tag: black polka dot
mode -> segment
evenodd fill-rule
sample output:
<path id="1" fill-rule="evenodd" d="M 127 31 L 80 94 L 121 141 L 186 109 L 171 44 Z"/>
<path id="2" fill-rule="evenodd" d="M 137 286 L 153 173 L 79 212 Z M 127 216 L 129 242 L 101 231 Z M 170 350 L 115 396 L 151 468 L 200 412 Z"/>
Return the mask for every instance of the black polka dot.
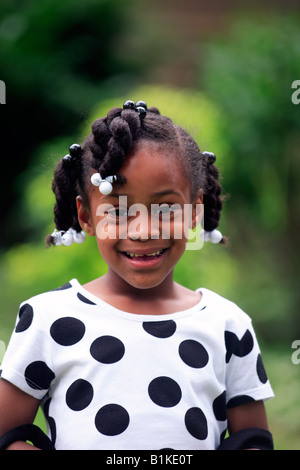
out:
<path id="1" fill-rule="evenodd" d="M 93 305 L 97 305 L 96 304 L 87 298 L 82 295 L 82 294 L 78 292 L 77 295 L 78 299 L 87 304 Z"/>
<path id="2" fill-rule="evenodd" d="M 205 348 L 198 342 L 194 340 L 185 340 L 180 344 L 179 349 L 179 354 L 182 360 L 189 366 L 195 368 L 201 368 L 205 367 L 208 362 L 209 358 L 208 354 Z"/>
<path id="3" fill-rule="evenodd" d="M 252 350 L 254 345 L 254 341 L 251 333 L 248 329 L 246 331 L 240 340 L 235 333 L 229 331 L 225 331 L 225 343 L 227 352 L 226 353 L 226 363 L 228 363 L 233 355 L 241 358 L 249 354 Z"/>
<path id="4" fill-rule="evenodd" d="M 75 344 L 80 341 L 83 337 L 85 333 L 85 326 L 83 322 L 75 318 L 71 317 L 64 317 L 55 321 L 52 325 L 50 329 L 50 333 L 52 338 L 59 344 L 63 346 L 70 346 Z"/>
<path id="5" fill-rule="evenodd" d="M 22 306 L 19 311 L 19 320 L 16 326 L 15 330 L 18 334 L 18 332 L 22 332 L 28 329 L 30 326 L 32 322 L 33 318 L 33 309 L 31 305 L 27 303 Z"/>
<path id="6" fill-rule="evenodd" d="M 225 391 L 217 397 L 213 402 L 213 411 L 215 416 L 218 421 L 224 421 L 227 419 L 226 406 L 226 391 Z"/>
<path id="7" fill-rule="evenodd" d="M 180 402 L 182 395 L 181 389 L 176 381 L 168 377 L 162 376 L 163 377 L 158 377 L 151 381 L 148 388 L 148 392 L 151 399 L 155 404 L 164 407 L 172 407 L 176 405 Z"/>
<path id="8" fill-rule="evenodd" d="M 31 388 L 39 390 L 39 389 L 43 390 L 47 390 L 49 388 L 51 381 L 56 377 L 52 370 L 48 367 L 46 363 L 42 361 L 35 361 L 28 365 L 25 371 L 25 377 L 26 381 Z"/>
<path id="9" fill-rule="evenodd" d="M 125 348 L 123 343 L 118 338 L 111 336 L 103 336 L 96 339 L 92 344 L 90 348 L 90 352 L 93 358 L 99 362 L 106 364 L 111 364 L 119 361 L 123 356 L 125 352 Z"/>
<path id="10" fill-rule="evenodd" d="M 128 413 L 125 408 L 117 404 L 108 404 L 101 408 L 97 413 L 95 419 L 95 425 L 98 431 L 102 434 L 109 436 L 115 436 L 120 434 L 124 432 L 127 428 L 129 424 L 130 418 Z"/>
<path id="11" fill-rule="evenodd" d="M 254 401 L 255 400 L 251 397 L 246 395 L 241 395 L 234 397 L 228 401 L 227 406 L 227 408 L 234 408 L 234 407 L 249 403 Z"/>
<path id="12" fill-rule="evenodd" d="M 164 320 L 166 321 L 145 322 L 143 323 L 143 327 L 146 332 L 155 337 L 160 338 L 167 338 L 171 336 L 175 333 L 176 329 L 176 323 L 172 320 Z"/>
<path id="13" fill-rule="evenodd" d="M 66 402 L 69 408 L 75 411 L 80 411 L 86 408 L 91 402 L 93 398 L 94 391 L 92 385 L 87 381 L 83 379 L 77 379 L 68 389 L 66 393 Z"/>
<path id="14" fill-rule="evenodd" d="M 258 376 L 260 381 L 264 384 L 268 381 L 268 379 L 264 366 L 262 359 L 261 354 L 258 354 L 256 368 Z"/>
<path id="15" fill-rule="evenodd" d="M 203 412 L 200 408 L 194 407 L 189 409 L 186 413 L 185 418 L 185 424 L 188 431 L 194 438 L 201 440 L 205 440 L 208 435 L 208 431 L 207 420 Z"/>

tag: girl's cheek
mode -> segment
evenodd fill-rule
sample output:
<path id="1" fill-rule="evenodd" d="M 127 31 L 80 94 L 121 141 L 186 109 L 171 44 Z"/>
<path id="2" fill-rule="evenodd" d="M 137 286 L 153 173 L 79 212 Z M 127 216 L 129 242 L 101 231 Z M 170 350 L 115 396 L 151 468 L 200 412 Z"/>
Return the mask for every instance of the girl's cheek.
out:
<path id="1" fill-rule="evenodd" d="M 179 240 L 185 239 L 187 238 L 188 230 L 185 223 L 184 218 L 181 214 L 177 214 L 170 220 L 162 220 L 160 224 L 160 230 L 162 238 L 172 239 Z"/>
<path id="2" fill-rule="evenodd" d="M 98 219 L 96 223 L 96 235 L 99 240 L 114 240 L 118 239 L 118 227 L 116 223 L 108 217 L 102 216 L 104 217 L 98 218 Z"/>

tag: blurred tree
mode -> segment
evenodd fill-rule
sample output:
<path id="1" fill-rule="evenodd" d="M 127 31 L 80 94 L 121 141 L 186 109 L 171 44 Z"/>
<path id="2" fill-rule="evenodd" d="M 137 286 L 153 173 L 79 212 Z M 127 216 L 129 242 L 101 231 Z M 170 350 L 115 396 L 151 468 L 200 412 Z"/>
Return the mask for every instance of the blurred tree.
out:
<path id="1" fill-rule="evenodd" d="M 13 181 L 16 175 L 25 168 L 32 152 L 40 143 L 52 137 L 72 132 L 84 118 L 92 105 L 103 97 L 111 94 L 112 86 L 121 92 L 134 82 L 146 65 L 147 50 L 143 50 L 144 56 L 140 61 L 140 56 L 120 51 L 126 34 L 132 31 L 133 25 L 129 20 L 130 10 L 135 0 L 124 1 L 120 0 L 44 0 L 40 2 L 27 0 L 2 0 L 0 7 L 0 49 L 1 79 L 6 83 L 7 95 L 7 104 L 0 109 L 1 129 L 1 150 L 2 156 L 1 173 L 7 177 L 2 178 L 0 198 L 6 202 L 0 207 L 0 246 L 22 240 L 25 234 L 20 226 L 16 229 L 14 216 L 8 217 L 15 198 L 21 195 L 23 189 L 13 185 Z"/>
<path id="2" fill-rule="evenodd" d="M 268 264 L 273 277 L 266 278 L 264 286 L 265 296 L 264 308 L 274 308 L 277 312 L 288 316 L 289 331 L 299 332 L 298 309 L 300 298 L 298 283 L 300 259 L 298 247 L 300 226 L 300 195 L 298 179 L 300 168 L 299 148 L 300 144 L 300 107 L 292 103 L 292 83 L 300 77 L 300 39 L 299 18 L 275 17 L 257 21 L 241 20 L 236 23 L 228 40 L 209 45 L 206 50 L 205 70 L 201 85 L 222 110 L 223 138 L 227 142 L 229 151 L 224 162 L 224 187 L 232 196 L 229 202 L 230 210 L 231 235 L 234 240 L 232 247 L 247 267 L 257 258 L 256 278 L 263 284 L 262 273 Z M 277 276 L 277 284 L 271 284 Z M 281 295 L 284 291 L 290 295 Z"/>

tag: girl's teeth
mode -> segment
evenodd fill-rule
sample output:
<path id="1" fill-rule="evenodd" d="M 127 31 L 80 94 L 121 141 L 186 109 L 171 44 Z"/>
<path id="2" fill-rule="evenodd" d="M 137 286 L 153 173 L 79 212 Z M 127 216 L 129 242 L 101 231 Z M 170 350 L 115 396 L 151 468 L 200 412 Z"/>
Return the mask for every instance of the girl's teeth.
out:
<path id="1" fill-rule="evenodd" d="M 162 254 L 162 249 L 161 251 L 157 251 L 152 253 L 146 254 L 137 254 L 129 252 L 125 252 L 127 253 L 125 254 L 131 258 L 138 257 L 142 257 L 146 256 L 150 257 L 157 256 Z"/>

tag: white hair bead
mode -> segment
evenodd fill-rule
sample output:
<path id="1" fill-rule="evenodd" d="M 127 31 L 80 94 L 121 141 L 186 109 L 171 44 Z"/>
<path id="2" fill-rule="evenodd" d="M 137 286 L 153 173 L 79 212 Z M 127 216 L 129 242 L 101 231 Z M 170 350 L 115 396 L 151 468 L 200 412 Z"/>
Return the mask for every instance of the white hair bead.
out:
<path id="1" fill-rule="evenodd" d="M 117 181 L 117 177 L 116 175 L 112 175 L 107 177 L 106 176 L 105 180 L 111 183 L 114 183 L 112 182 Z"/>
<path id="2" fill-rule="evenodd" d="M 62 244 L 66 246 L 70 246 L 73 242 L 74 240 L 73 235 L 71 231 L 73 229 L 69 229 L 61 236 Z"/>
<path id="3" fill-rule="evenodd" d="M 73 235 L 74 241 L 75 243 L 80 244 L 84 242 L 86 238 L 86 236 L 84 232 L 83 231 L 79 232 L 76 232 L 75 229 Z"/>
<path id="4" fill-rule="evenodd" d="M 110 194 L 113 188 L 112 183 L 117 180 L 117 179 L 116 175 L 112 175 L 107 177 L 104 179 L 102 179 L 100 173 L 94 173 L 91 177 L 91 181 L 94 186 L 99 186 L 99 190 L 102 194 L 106 195 Z"/>
<path id="5" fill-rule="evenodd" d="M 79 232 L 72 228 L 70 228 L 66 231 L 58 231 L 56 228 L 54 232 L 53 232 L 51 236 L 52 236 L 54 243 L 55 246 L 59 246 L 62 245 L 68 246 L 72 245 L 73 242 L 77 242 L 75 243 L 80 244 L 85 241 L 86 237 L 85 233 L 83 231 Z"/>
<path id="6" fill-rule="evenodd" d="M 91 177 L 91 181 L 94 186 L 99 186 L 102 180 L 101 177 L 100 173 L 94 173 Z"/>
<path id="7" fill-rule="evenodd" d="M 113 188 L 112 184 L 108 181 L 107 180 L 103 180 L 100 184 L 99 186 L 99 190 L 103 195 L 107 195 L 111 193 Z"/>
<path id="8" fill-rule="evenodd" d="M 218 230 L 214 229 L 216 230 L 211 231 L 211 232 L 203 230 L 201 230 L 201 236 L 205 243 L 209 241 L 215 244 L 219 243 L 223 238 L 223 237 L 222 233 Z"/>
<path id="9" fill-rule="evenodd" d="M 206 230 L 201 230 L 201 233 L 200 234 L 204 242 L 206 242 L 210 241 L 210 232 L 204 231 Z"/>
<path id="10" fill-rule="evenodd" d="M 223 238 L 222 234 L 218 229 L 217 231 L 216 229 L 211 232 L 210 233 L 210 241 L 215 244 L 219 243 L 222 239 Z"/>
<path id="11" fill-rule="evenodd" d="M 52 240 L 53 238 L 54 243 L 56 246 L 60 246 L 62 244 L 61 235 L 62 235 L 61 232 L 56 229 L 55 229 L 53 233 L 51 234 Z"/>

